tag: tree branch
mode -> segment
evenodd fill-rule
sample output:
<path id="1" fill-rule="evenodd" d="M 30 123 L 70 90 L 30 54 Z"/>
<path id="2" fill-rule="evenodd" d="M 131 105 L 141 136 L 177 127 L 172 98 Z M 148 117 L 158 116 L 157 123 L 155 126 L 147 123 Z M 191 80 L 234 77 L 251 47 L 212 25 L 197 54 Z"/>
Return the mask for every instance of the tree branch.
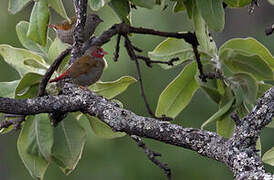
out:
<path id="1" fill-rule="evenodd" d="M 52 113 L 57 111 L 62 113 L 80 111 L 97 117 L 101 120 L 109 125 L 113 130 L 118 131 L 125 132 L 130 135 L 135 135 L 153 139 L 170 144 L 193 150 L 200 154 L 224 163 L 231 169 L 236 179 L 261 179 L 274 178 L 274 176 L 265 172 L 261 159 L 256 152 L 254 145 L 263 127 L 270 123 L 274 113 L 274 87 L 267 91 L 264 95 L 258 102 L 253 111 L 241 119 L 241 124 L 237 125 L 231 138 L 227 140 L 213 132 L 192 128 L 184 128 L 178 125 L 158 120 L 158 119 L 139 116 L 128 110 L 116 106 L 116 104 L 102 97 L 98 96 L 91 92 L 83 90 L 72 84 L 65 83 L 63 90 L 63 95 L 55 96 L 46 96 L 29 99 L 24 99 L 0 98 L 0 112 L 4 113 L 28 115 L 43 113 Z"/>
<path id="2" fill-rule="evenodd" d="M 74 40 L 73 47 L 69 64 L 73 63 L 76 58 L 81 56 L 82 55 L 84 51 L 82 51 L 82 45 L 84 42 L 84 29 L 86 21 L 87 4 L 87 0 L 73 0 L 75 9 L 76 18 L 76 22 L 74 31 L 73 36 Z"/>

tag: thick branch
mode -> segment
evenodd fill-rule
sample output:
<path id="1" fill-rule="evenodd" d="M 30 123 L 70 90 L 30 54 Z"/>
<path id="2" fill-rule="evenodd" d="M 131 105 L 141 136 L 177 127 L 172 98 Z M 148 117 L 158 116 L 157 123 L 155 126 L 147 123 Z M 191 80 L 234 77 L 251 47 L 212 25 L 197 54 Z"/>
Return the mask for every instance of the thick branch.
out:
<path id="1" fill-rule="evenodd" d="M 242 119 L 240 125 L 236 127 L 234 134 L 230 140 L 225 139 L 213 132 L 192 128 L 184 128 L 178 125 L 167 122 L 160 121 L 157 119 L 139 116 L 130 111 L 119 107 L 113 102 L 106 100 L 105 98 L 94 95 L 94 93 L 80 89 L 71 84 L 66 83 L 63 90 L 64 95 L 54 96 L 47 96 L 24 100 L 7 98 L 0 98 L 0 112 L 14 114 L 21 114 L 25 115 L 42 113 L 63 112 L 69 112 L 80 111 L 97 117 L 106 123 L 116 131 L 126 132 L 127 134 L 150 138 L 170 144 L 194 150 L 200 154 L 224 163 L 232 170 L 236 179 L 250 179 L 254 178 L 259 179 L 270 178 L 274 178 L 274 176 L 266 173 L 261 160 L 254 149 L 247 147 L 249 142 L 252 144 L 257 138 L 262 128 L 268 124 L 273 116 L 274 112 L 274 87 L 271 88 L 258 102 L 252 112 Z"/>

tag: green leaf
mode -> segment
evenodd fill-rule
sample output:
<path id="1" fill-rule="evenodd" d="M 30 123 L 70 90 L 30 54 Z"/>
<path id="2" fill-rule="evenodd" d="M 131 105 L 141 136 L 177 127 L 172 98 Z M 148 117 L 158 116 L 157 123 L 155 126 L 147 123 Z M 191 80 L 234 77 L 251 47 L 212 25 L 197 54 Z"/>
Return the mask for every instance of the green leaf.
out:
<path id="1" fill-rule="evenodd" d="M 28 73 L 24 75 L 17 87 L 15 93 L 15 97 L 18 98 L 22 99 L 35 97 L 37 94 L 40 82 L 43 77 L 42 75 L 34 73 Z"/>
<path id="2" fill-rule="evenodd" d="M 156 110 L 156 116 L 160 116 L 165 115 L 174 118 L 185 108 L 192 98 L 193 95 L 198 88 L 198 85 L 195 80 L 194 75 L 195 77 L 197 66 L 196 68 L 196 63 L 192 63 L 187 65 L 182 71 L 165 89 L 161 94 L 159 98 Z"/>
<path id="3" fill-rule="evenodd" d="M 155 0 L 128 0 L 131 2 L 135 5 L 138 6 L 150 9 L 152 9 L 155 4 Z"/>
<path id="4" fill-rule="evenodd" d="M 25 59 L 24 61 L 24 65 L 35 68 L 39 69 L 43 69 L 47 70 L 49 67 L 49 65 L 47 64 L 43 64 L 35 60 L 31 59 Z"/>
<path id="5" fill-rule="evenodd" d="M 111 99 L 116 96 L 120 94 L 126 90 L 130 84 L 131 84 L 137 81 L 136 79 L 130 76 L 124 76 L 114 81 L 104 82 L 98 82 L 89 87 L 90 90 L 108 99 Z"/>
<path id="6" fill-rule="evenodd" d="M 31 0 L 9 0 L 8 10 L 13 14 L 15 14 L 22 10 L 27 4 L 31 2 Z"/>
<path id="7" fill-rule="evenodd" d="M 18 152 L 25 166 L 28 170 L 32 177 L 36 179 L 42 180 L 49 164 L 44 158 L 39 150 L 39 146 L 36 140 L 35 132 L 34 127 L 35 121 L 33 117 L 29 117 L 25 122 L 23 128 L 20 133 L 17 143 L 17 146 Z"/>
<path id="8" fill-rule="evenodd" d="M 173 11 L 174 13 L 178 13 L 178 12 L 186 10 L 185 6 L 184 6 L 183 2 L 179 1 L 176 1 L 173 7 Z"/>
<path id="9" fill-rule="evenodd" d="M 238 8 L 243 7 L 249 4 L 250 4 L 251 0 L 224 0 L 224 1 L 228 6 Z"/>
<path id="10" fill-rule="evenodd" d="M 21 21 L 16 25 L 16 29 L 17 35 L 19 40 L 23 46 L 24 47 L 28 49 L 36 52 L 44 57 L 46 57 L 47 59 L 49 47 L 52 42 L 50 38 L 48 37 L 46 46 L 44 46 L 44 47 L 38 44 L 27 37 L 27 32 L 29 27 L 29 23 L 25 21 Z"/>
<path id="11" fill-rule="evenodd" d="M 272 166 L 274 166 L 274 147 L 273 147 L 265 153 L 262 158 L 263 162 Z"/>
<path id="12" fill-rule="evenodd" d="M 81 157 L 83 149 L 86 139 L 85 131 L 79 123 L 75 117 L 74 114 L 70 113 L 64 120 L 63 119 L 55 129 L 54 127 L 54 144 L 52 150 L 52 155 L 51 159 L 60 167 L 63 172 L 67 175 L 73 171 Z"/>
<path id="13" fill-rule="evenodd" d="M 128 24 L 131 24 L 130 12 L 130 8 L 129 3 L 127 0 L 111 0 L 108 4 L 114 11 L 119 18 L 120 18 L 122 22 L 123 21 Z"/>
<path id="14" fill-rule="evenodd" d="M 194 27 L 195 33 L 197 37 L 199 44 L 200 49 L 201 49 L 205 52 L 213 57 L 216 56 L 217 52 L 217 48 L 215 43 L 212 39 L 209 34 L 208 28 L 201 14 L 196 6 L 193 6 L 192 14 L 193 18 Z"/>
<path id="15" fill-rule="evenodd" d="M 174 66 L 170 66 L 165 64 L 160 64 L 161 67 L 165 69 L 168 69 L 180 64 L 188 60 L 193 58 L 194 56 L 193 50 L 191 45 L 183 40 L 183 39 L 168 38 L 162 42 L 152 51 L 148 53 L 148 55 L 151 59 L 156 60 L 163 61 L 165 62 L 170 60 L 170 59 L 178 57 L 180 60 L 174 62 Z"/>
<path id="16" fill-rule="evenodd" d="M 69 47 L 69 45 L 65 43 L 62 43 L 60 39 L 59 38 L 55 38 L 55 39 L 49 48 L 48 56 L 49 58 L 49 62 L 50 64 L 53 63 L 56 58 L 65 50 Z"/>
<path id="17" fill-rule="evenodd" d="M 62 1 L 63 0 L 48 0 L 48 4 L 50 8 L 51 6 L 57 13 L 70 22 L 70 18 L 68 17 Z"/>
<path id="18" fill-rule="evenodd" d="M 222 107 L 207 120 L 201 125 L 201 129 L 202 129 L 207 125 L 218 120 L 219 119 L 228 112 L 229 112 L 229 111 L 231 108 L 235 99 L 233 98 L 231 98 L 225 105 L 221 106 Z"/>
<path id="19" fill-rule="evenodd" d="M 24 62 L 25 59 L 32 59 L 37 61 L 42 64 L 46 64 L 42 57 L 28 50 L 19 48 L 15 48 L 11 46 L 3 44 L 1 45 L 0 46 L 0 53 L 3 57 L 5 61 L 15 69 L 17 70 L 21 77 L 25 74 L 29 72 L 34 72 L 42 75 L 46 72 L 45 71 L 44 69 L 39 69 L 28 66 L 25 65 Z"/>
<path id="20" fill-rule="evenodd" d="M 244 99 L 243 100 L 248 103 L 251 104 L 255 104 L 256 100 L 256 98 L 258 90 L 258 86 L 256 82 L 255 78 L 250 75 L 246 73 L 238 73 L 229 78 L 229 79 L 234 82 L 231 83 L 235 83 L 239 85 L 242 90 Z M 237 88 L 235 88 L 232 86 L 235 84 L 231 84 L 231 86 L 232 90 Z M 236 96 L 236 100 L 237 102 L 237 98 Z"/>
<path id="21" fill-rule="evenodd" d="M 37 2 L 35 2 L 35 3 L 32 10 L 30 18 L 30 23 L 29 28 L 27 33 L 27 37 L 32 40 L 38 43 L 43 46 L 45 46 L 47 42 L 47 33 L 49 18 L 50 14 L 49 13 L 48 3 L 47 0 L 41 0 Z"/>
<path id="22" fill-rule="evenodd" d="M 14 97 L 16 88 L 19 83 L 19 80 L 14 80 L 16 81 L 4 82 L 0 82 L 0 97 L 7 97 L 11 98 Z"/>
<path id="23" fill-rule="evenodd" d="M 221 117 L 221 118 L 217 120 L 216 125 L 217 129 L 217 133 L 221 136 L 222 136 L 228 139 L 229 138 L 230 138 L 234 130 L 234 126 L 235 124 L 233 120 L 232 120 L 230 116 L 230 112 L 228 113 L 227 113 Z"/>
<path id="24" fill-rule="evenodd" d="M 221 55 L 226 48 L 244 51 L 247 55 L 256 55 L 260 56 L 274 71 L 274 58 L 267 48 L 262 44 L 260 42 L 253 38 L 249 37 L 250 38 L 235 38 L 228 41 L 223 44 L 220 48 L 220 53 Z"/>
<path id="25" fill-rule="evenodd" d="M 223 0 L 196 0 L 196 4 L 198 9 L 209 28 L 213 30 L 218 32 L 223 30 L 225 22 L 223 4 L 222 6 Z"/>
<path id="26" fill-rule="evenodd" d="M 247 72 L 251 74 L 258 80 L 264 80 L 268 79 L 272 80 L 273 78 L 273 73 L 271 69 L 268 65 L 260 56 L 256 55 L 249 55 L 244 52 L 244 51 L 233 49 L 226 48 L 221 50 L 220 57 L 221 62 L 225 64 L 229 69 L 235 73 L 238 72 Z"/>
<path id="27" fill-rule="evenodd" d="M 35 115 L 34 119 L 34 123 L 33 128 L 35 132 L 36 141 L 38 145 L 40 151 L 44 157 L 45 159 L 50 160 L 52 145 L 53 147 L 53 127 L 51 126 L 48 114 L 44 113 L 42 114 Z"/>
<path id="28" fill-rule="evenodd" d="M 261 82 L 259 82 L 258 85 L 258 92 L 256 98 L 256 99 L 261 98 L 266 91 L 270 89 L 273 85 Z"/>
<path id="29" fill-rule="evenodd" d="M 90 124 L 91 128 L 96 135 L 100 137 L 110 139 L 115 138 L 122 137 L 126 135 L 126 133 L 120 132 L 113 132 L 111 128 L 106 124 L 97 118 L 86 114 L 85 116 L 89 119 Z"/>
<path id="30" fill-rule="evenodd" d="M 103 0 L 88 0 L 89 7 L 94 11 L 98 11 L 99 9 L 105 5 L 105 1 Z"/>

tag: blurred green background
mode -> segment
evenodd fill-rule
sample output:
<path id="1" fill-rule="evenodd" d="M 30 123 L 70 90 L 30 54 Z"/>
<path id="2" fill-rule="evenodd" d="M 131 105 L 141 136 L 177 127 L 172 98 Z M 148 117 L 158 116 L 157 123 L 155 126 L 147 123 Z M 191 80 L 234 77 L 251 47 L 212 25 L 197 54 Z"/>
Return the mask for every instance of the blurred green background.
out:
<path id="1" fill-rule="evenodd" d="M 103 139 L 96 137 L 89 129 L 87 141 L 82 157 L 77 167 L 69 176 L 65 176 L 55 165 L 51 165 L 47 171 L 45 177 L 46 180 L 102 179 L 124 180 L 147 179 L 165 179 L 164 173 L 150 162 L 140 148 L 128 137 L 110 140 Z M 184 149 L 147 139 L 144 140 L 147 146 L 158 152 L 162 153 L 161 161 L 168 163 L 172 171 L 174 179 L 189 179 L 193 180 L 206 179 L 215 180 L 219 179 L 228 180 L 233 179 L 233 175 L 225 165 L 197 154 L 189 150 Z M 274 35 L 267 37 L 264 34 L 265 27 L 271 25 L 274 21 L 273 17 L 274 7 L 269 4 L 265 1 L 261 1 L 261 8 L 256 8 L 254 14 L 248 15 L 247 8 L 237 9 L 226 9 L 226 23 L 224 31 L 220 33 L 213 33 L 213 37 L 219 46 L 228 39 L 236 37 L 254 37 L 262 43 L 274 54 Z M 165 31 L 187 31 L 192 30 L 192 26 L 185 13 L 172 14 L 172 4 L 169 4 L 168 8 L 164 11 L 157 7 L 152 10 L 140 8 L 132 11 L 132 19 L 133 25 L 153 28 Z M 16 143 L 19 132 L 13 132 L 9 134 L 0 136 L 0 180 L 27 180 L 31 179 L 17 152 Z M 181 70 L 183 66 L 178 66 L 170 70 L 164 70 L 154 64 L 153 68 L 148 68 L 142 63 L 142 72 L 146 94 L 152 108 L 155 109 L 159 95 L 165 87 Z M 201 91 L 195 93 L 193 99 L 186 109 L 178 116 L 174 122 L 186 127 L 194 127 L 199 128 L 203 121 L 207 119 L 217 110 L 217 106 Z M 8 4 L 8 0 L 2 0 L 0 8 L 0 44 L 9 44 L 16 47 L 22 47 L 17 37 L 15 29 L 16 24 L 22 20 L 28 20 L 30 15 L 32 4 L 21 12 L 15 15 L 9 14 L 7 10 Z M 105 50 L 110 53 L 106 56 L 109 65 L 107 70 L 103 74 L 102 80 L 114 80 L 123 75 L 131 75 L 136 77 L 136 72 L 134 64 L 126 55 L 122 42 L 120 57 L 118 62 L 113 62 L 112 58 L 115 45 L 115 37 L 112 41 L 104 46 Z M 124 107 L 131 110 L 140 115 L 148 116 L 142 99 L 140 95 L 139 87 L 136 83 L 129 87 L 127 91 L 117 98 L 124 103 Z M 153 49 L 163 38 L 147 36 L 135 35 L 132 37 L 134 44 L 144 50 L 144 54 Z M 97 35 L 108 28 L 114 23 L 118 23 L 119 20 L 109 7 L 103 7 L 98 13 L 105 22 L 99 26 L 96 32 Z M 0 81 L 9 81 L 18 78 L 18 74 L 5 63 L 3 61 L 2 57 L 0 57 Z M 264 129 L 262 136 L 263 153 L 273 146 L 273 129 Z M 51 11 L 51 22 L 57 22 L 62 19 L 55 12 Z M 70 16 L 74 14 L 71 2 L 66 2 L 65 6 Z M 274 173 L 274 167 L 266 165 L 268 172 Z M 53 35 L 52 30 L 49 34 Z M 215 126 L 210 129 L 214 130 Z"/>

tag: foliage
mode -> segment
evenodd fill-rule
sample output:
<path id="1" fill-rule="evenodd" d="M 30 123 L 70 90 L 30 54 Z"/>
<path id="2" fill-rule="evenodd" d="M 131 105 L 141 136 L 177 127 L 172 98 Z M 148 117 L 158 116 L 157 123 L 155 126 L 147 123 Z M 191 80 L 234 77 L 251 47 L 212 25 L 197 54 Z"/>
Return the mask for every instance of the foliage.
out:
<path id="1" fill-rule="evenodd" d="M 183 66 L 182 71 L 163 91 L 159 98 L 156 111 L 156 116 L 165 115 L 175 118 L 187 106 L 196 90 L 200 88 L 218 105 L 219 110 L 203 123 L 201 128 L 205 128 L 209 123 L 216 123 L 216 129 L 217 133 L 229 139 L 235 125 L 230 117 L 230 112 L 236 112 L 242 117 L 252 109 L 257 98 L 261 96 L 271 85 L 269 83 L 273 82 L 274 58 L 270 52 L 260 42 L 252 38 L 235 38 L 227 41 L 218 49 L 208 31 L 222 31 L 225 23 L 225 13 L 223 7 L 223 2 L 232 8 L 240 8 L 249 4 L 250 0 L 171 0 L 174 1 L 174 14 L 185 10 L 191 20 L 200 45 L 198 48 L 203 66 L 206 73 L 220 71 L 224 78 L 208 80 L 208 82 L 202 82 L 199 78 L 199 72 L 195 60 L 195 56 L 191 45 L 181 39 L 167 38 L 156 47 L 153 51 L 149 52 L 149 57 L 154 60 L 166 61 L 179 56 L 179 61 L 175 62 L 173 66 Z M 37 179 L 42 179 L 49 164 L 54 163 L 58 165 L 66 175 L 70 173 L 76 166 L 81 156 L 85 141 L 85 131 L 79 121 L 88 121 L 95 134 L 105 138 L 122 137 L 126 134 L 114 132 L 105 124 L 95 117 L 87 116 L 85 117 L 75 113 L 71 113 L 60 124 L 56 129 L 51 126 L 47 115 L 43 114 L 33 116 L 29 116 L 22 129 L 17 143 L 19 155 L 32 176 Z M 20 74 L 21 80 L 0 83 L 0 95 L 5 97 L 26 98 L 31 98 L 37 95 L 39 83 L 46 70 L 59 54 L 69 46 L 56 39 L 52 41 L 47 34 L 48 23 L 51 15 L 49 10 L 50 6 L 65 19 L 69 20 L 61 0 L 38 0 L 34 2 L 29 22 L 23 21 L 19 22 L 16 27 L 16 32 L 21 43 L 26 49 L 12 47 L 4 44 L 0 45 L 0 53 L 4 60 Z M 165 7 L 167 1 L 161 0 L 88 0 L 89 7 L 94 11 L 98 10 L 106 5 L 110 6 L 121 20 L 129 24 L 131 23 L 131 5 L 151 9 L 155 6 Z M 108 99 L 112 99 L 127 89 L 128 86 L 136 81 L 133 77 L 125 76 L 115 81 L 105 82 L 98 82 L 90 87 L 91 90 Z M 9 11 L 14 14 L 20 11 L 32 1 L 26 0 L 9 0 Z M 267 163 L 273 165 L 274 154 L 273 148 L 263 155 L 263 160 Z M 168 70 L 171 66 L 161 64 L 162 69 Z M 59 73 L 65 68 L 64 62 L 58 70 Z M 272 122 L 268 127 L 274 127 Z"/>

